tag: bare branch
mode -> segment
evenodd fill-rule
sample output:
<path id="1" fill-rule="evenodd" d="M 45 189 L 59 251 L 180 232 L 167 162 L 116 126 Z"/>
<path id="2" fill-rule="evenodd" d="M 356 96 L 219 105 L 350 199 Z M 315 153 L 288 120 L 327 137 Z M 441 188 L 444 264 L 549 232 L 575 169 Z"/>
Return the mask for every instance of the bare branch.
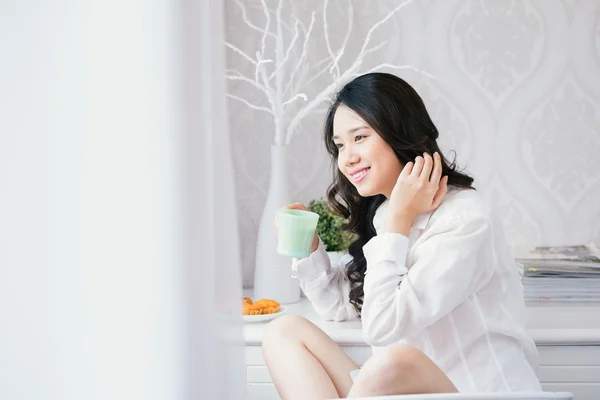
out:
<path id="1" fill-rule="evenodd" d="M 292 13 L 292 17 L 301 28 L 303 33 L 306 35 L 307 31 L 306 27 L 302 21 L 296 17 L 295 12 L 294 10 Z M 291 3 L 294 4 L 294 2 Z M 294 9 L 295 11 L 295 6 Z"/>
<path id="2" fill-rule="evenodd" d="M 320 68 L 321 67 L 325 64 L 330 65 L 328 64 L 332 62 L 331 61 L 330 57 L 327 57 L 319 61 L 313 65 L 308 65 L 311 66 L 312 66 L 316 68 Z"/>
<path id="3" fill-rule="evenodd" d="M 309 80 L 305 82 L 303 86 L 306 87 L 319 78 L 327 71 L 331 72 L 335 66 L 337 68 L 337 73 L 336 78 L 339 77 L 339 67 L 338 62 L 344 53 L 350 35 L 351 29 L 351 25 L 352 17 L 349 17 L 349 29 L 348 29 L 341 48 L 340 49 L 337 56 L 333 60 L 333 55 L 322 60 L 313 66 L 316 68 L 318 68 L 326 62 L 328 63 L 326 67 L 313 74 Z M 351 4 L 349 0 L 350 12 L 349 10 L 351 16 L 353 12 Z M 380 47 L 376 47 L 373 51 L 378 49 Z"/>
<path id="4" fill-rule="evenodd" d="M 341 46 L 336 56 L 334 56 L 329 40 L 328 27 L 326 17 L 327 5 L 328 1 L 326 0 L 324 4 L 323 18 L 324 22 L 324 30 L 326 45 L 331 58 L 333 60 L 329 72 L 333 74 L 334 79 L 337 79 L 340 75 L 339 61 L 345 52 L 346 48 L 352 29 L 353 15 L 354 9 L 351 0 L 348 0 L 348 28 L 347 30 Z"/>
<path id="5" fill-rule="evenodd" d="M 292 98 L 288 100 L 282 104 L 282 108 L 284 108 L 288 105 L 294 101 L 299 98 L 305 101 L 309 101 L 308 100 L 307 96 L 303 93 L 298 93 Z"/>
<path id="6" fill-rule="evenodd" d="M 244 103 L 249 107 L 256 110 L 260 111 L 264 111 L 269 113 L 273 115 L 272 111 L 269 109 L 265 107 L 259 106 L 256 105 L 251 103 L 245 99 L 242 98 L 232 94 L 227 94 L 228 97 L 235 99 Z"/>
<path id="7" fill-rule="evenodd" d="M 258 62 L 254 64 L 256 65 L 255 72 L 255 79 L 257 83 L 259 80 L 259 75 L 261 70 L 261 65 L 263 64 L 272 63 L 273 61 L 269 59 L 262 60 L 260 59 L 260 55 L 257 51 L 257 58 L 259 58 Z M 270 89 L 268 81 L 267 82 L 263 82 L 266 88 L 270 90 Z"/>
<path id="8" fill-rule="evenodd" d="M 296 128 L 300 121 L 308 115 L 314 108 L 327 99 L 337 86 L 338 82 L 335 81 L 319 94 L 295 115 L 288 126 L 285 139 L 285 144 L 289 144 L 292 136 Z"/>
<path id="9" fill-rule="evenodd" d="M 292 32 L 292 30 L 290 26 L 282 19 L 280 23 L 285 28 L 290 32 Z M 273 12 L 274 11 L 270 11 L 274 14 L 277 15 L 277 11 Z M 291 2 L 291 3 L 293 7 L 294 2 Z"/>
<path id="10" fill-rule="evenodd" d="M 284 91 L 286 93 L 291 84 L 294 82 L 295 77 L 307 56 L 307 48 L 311 33 L 314 25 L 315 19 L 315 14 L 316 13 L 312 12 L 311 17 L 311 22 L 308 31 L 306 31 L 302 50 L 301 55 L 296 65 L 293 70 L 287 85 Z M 300 26 L 304 28 L 304 27 L 300 22 Z"/>
<path id="11" fill-rule="evenodd" d="M 359 65 L 358 60 L 365 51 L 370 42 L 373 32 L 379 28 L 383 24 L 386 22 L 399 11 L 399 10 L 415 1 L 413 0 L 407 0 L 398 6 L 384 18 L 371 27 L 368 32 L 366 38 L 360 51 L 359 56 L 355 62 L 350 69 L 360 68 L 360 63 Z"/>
<path id="12" fill-rule="evenodd" d="M 280 116 L 278 112 L 277 104 L 277 99 L 275 98 L 275 94 L 266 74 L 265 68 L 260 68 L 260 74 L 263 80 L 264 85 L 267 89 L 266 95 L 271 108 L 271 114 L 273 115 L 276 126 L 279 122 Z M 277 139 L 277 131 L 276 133 L 276 141 Z"/>
<path id="13" fill-rule="evenodd" d="M 327 50 L 331 59 L 333 60 L 333 64 L 329 70 L 330 72 L 334 71 L 334 78 L 337 78 L 339 75 L 339 67 L 336 62 L 336 57 L 334 56 L 329 37 L 327 21 L 327 12 L 328 0 L 325 0 L 323 4 L 323 22 L 324 36 Z"/>
<path id="14" fill-rule="evenodd" d="M 240 72 L 236 70 L 229 70 L 225 71 L 228 73 L 226 76 L 227 79 L 233 81 L 242 81 L 250 84 L 259 90 L 266 93 L 267 89 L 259 83 L 245 76 Z"/>
<path id="15" fill-rule="evenodd" d="M 295 27 L 295 32 L 294 37 L 293 37 L 291 42 L 286 51 L 286 53 L 283 59 L 269 77 L 269 79 L 273 79 L 273 78 L 281 69 L 286 63 L 289 58 L 291 51 L 293 48 L 299 36 L 298 24 L 296 22 Z"/>
<path id="16" fill-rule="evenodd" d="M 276 50 L 275 58 L 276 58 L 275 70 L 280 70 L 284 57 L 284 38 L 282 28 L 282 19 L 283 0 L 279 0 L 276 12 L 276 27 L 277 31 Z M 275 78 L 275 93 L 277 104 L 281 104 L 283 97 L 281 91 L 282 82 L 283 78 L 282 74 L 276 74 L 274 72 L 270 75 L 269 80 Z M 276 125 L 276 131 L 278 128 Z"/>
<path id="17" fill-rule="evenodd" d="M 367 54 L 374 52 L 378 50 L 387 44 L 387 41 L 383 41 L 383 42 L 375 46 L 368 49 L 360 56 L 361 58 L 361 62 Z"/>
<path id="18" fill-rule="evenodd" d="M 282 14 L 283 4 L 283 0 L 279 0 L 278 5 L 276 12 L 276 16 L 277 22 L 278 24 L 285 25 L 285 23 L 282 18 L 281 16 Z M 289 26 L 287 27 L 288 31 L 290 29 Z"/>
<path id="19" fill-rule="evenodd" d="M 339 51 L 337 56 L 334 61 L 335 65 L 338 65 L 339 61 L 345 52 L 348 41 L 352 30 L 353 22 L 354 9 L 351 0 L 348 0 L 348 28 L 341 47 Z M 338 68 L 338 76 L 339 74 L 339 66 Z"/>
<path id="20" fill-rule="evenodd" d="M 225 43 L 226 47 L 227 47 L 231 49 L 235 52 L 239 54 L 251 63 L 256 66 L 257 64 L 257 62 L 240 49 L 234 45 L 228 42 Z"/>
<path id="21" fill-rule="evenodd" d="M 262 39 L 261 42 L 261 55 L 260 59 L 264 58 L 266 46 L 266 41 L 267 33 L 271 31 L 269 31 L 271 18 L 270 17 L 269 11 L 265 0 L 261 0 L 262 7 L 267 20 L 266 23 L 263 33 Z"/>
<path id="22" fill-rule="evenodd" d="M 293 84 L 292 89 L 292 93 L 296 92 L 301 89 L 308 87 L 311 83 L 315 81 L 325 73 L 329 70 L 332 61 L 330 57 L 326 57 L 313 65 L 309 63 L 306 63 L 306 68 L 302 70 L 301 74 L 294 82 L 290 82 L 289 85 Z M 310 70 L 311 74 L 311 78 L 307 81 L 305 79 L 305 72 Z M 320 69 L 317 73 L 311 72 L 316 69 Z M 326 63 L 325 67 L 322 66 Z"/>
<path id="23" fill-rule="evenodd" d="M 319 78 L 326 72 L 331 70 L 331 63 L 332 61 L 328 58 L 324 60 L 330 62 L 323 68 L 316 73 L 312 75 L 312 77 L 307 81 L 304 84 L 305 87 L 310 85 L 313 82 Z M 322 63 L 323 59 L 320 63 Z"/>
<path id="24" fill-rule="evenodd" d="M 288 30 L 290 32 L 292 32 L 292 28 L 284 21 L 281 21 L 282 26 Z"/>
<path id="25" fill-rule="evenodd" d="M 284 95 L 288 93 L 293 83 L 293 82 L 296 78 L 297 68 L 298 70 L 299 65 L 302 61 L 301 57 L 296 65 L 292 70 L 292 72 L 285 87 L 283 91 Z M 306 29 L 304 25 L 294 14 L 295 7 L 293 6 L 294 2 L 292 2 L 292 16 L 296 22 L 294 26 L 296 27 L 300 27 L 300 29 L 303 33 L 305 37 L 306 35 Z M 298 29 L 298 33 L 299 35 L 299 31 Z"/>
<path id="26" fill-rule="evenodd" d="M 251 28 L 258 32 L 263 33 L 264 33 L 264 30 L 253 24 L 248 18 L 246 9 L 242 2 L 239 0 L 235 0 L 242 12 L 242 17 L 245 23 Z M 268 32 L 267 33 L 270 37 L 275 37 L 274 33 Z"/>

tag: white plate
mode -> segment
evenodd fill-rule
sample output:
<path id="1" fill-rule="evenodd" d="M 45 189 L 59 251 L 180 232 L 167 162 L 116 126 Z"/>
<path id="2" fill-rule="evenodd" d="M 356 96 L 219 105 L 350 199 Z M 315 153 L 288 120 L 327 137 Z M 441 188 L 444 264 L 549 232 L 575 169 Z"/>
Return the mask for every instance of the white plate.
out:
<path id="1" fill-rule="evenodd" d="M 283 315 L 287 312 L 287 308 L 282 306 L 281 306 L 279 312 L 270 314 L 256 315 L 242 315 L 243 321 L 246 322 L 262 322 L 271 320 Z"/>

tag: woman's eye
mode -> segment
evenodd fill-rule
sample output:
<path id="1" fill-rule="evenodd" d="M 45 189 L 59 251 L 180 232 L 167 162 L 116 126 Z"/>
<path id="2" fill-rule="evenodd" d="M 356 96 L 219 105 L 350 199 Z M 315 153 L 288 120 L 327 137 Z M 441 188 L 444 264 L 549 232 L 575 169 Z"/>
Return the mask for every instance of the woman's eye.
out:
<path id="1" fill-rule="evenodd" d="M 337 147 L 336 148 L 340 149 L 342 146 L 342 144 L 340 143 L 335 143 L 333 144 Z"/>
<path id="2" fill-rule="evenodd" d="M 367 137 L 363 135 L 356 135 L 355 137 L 355 141 L 357 141 L 361 139 Z"/>

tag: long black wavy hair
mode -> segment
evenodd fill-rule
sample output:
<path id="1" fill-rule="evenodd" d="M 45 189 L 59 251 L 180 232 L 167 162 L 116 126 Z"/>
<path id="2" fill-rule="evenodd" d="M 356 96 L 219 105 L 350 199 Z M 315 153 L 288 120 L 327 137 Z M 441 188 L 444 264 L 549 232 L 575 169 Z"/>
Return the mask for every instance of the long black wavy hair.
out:
<path id="1" fill-rule="evenodd" d="M 387 198 L 382 194 L 363 198 L 354 186 L 337 167 L 338 149 L 332 140 L 334 116 L 341 103 L 355 112 L 377 132 L 385 142 L 390 145 L 403 166 L 425 152 L 432 154 L 437 151 L 441 156 L 443 167 L 442 176 L 448 176 L 448 185 L 472 189 L 473 178 L 457 170 L 455 160 L 450 163 L 443 155 L 436 142 L 439 132 L 431 119 L 421 98 L 409 84 L 397 76 L 385 73 L 370 73 L 356 78 L 347 84 L 336 94 L 327 114 L 324 132 L 325 146 L 332 159 L 333 181 L 327 191 L 327 199 L 336 213 L 349 221 L 343 229 L 352 232 L 357 239 L 349 246 L 349 253 L 354 257 L 347 267 L 347 277 L 350 283 L 350 301 L 360 316 L 364 294 L 363 287 L 366 265 L 363 247 L 376 233 L 373 222 L 376 210 Z"/>

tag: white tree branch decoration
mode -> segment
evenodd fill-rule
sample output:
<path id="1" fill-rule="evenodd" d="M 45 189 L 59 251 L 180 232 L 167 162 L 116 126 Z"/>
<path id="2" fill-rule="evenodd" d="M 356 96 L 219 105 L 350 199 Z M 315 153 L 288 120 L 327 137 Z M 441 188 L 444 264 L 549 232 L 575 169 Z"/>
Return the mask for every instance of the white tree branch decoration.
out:
<path id="1" fill-rule="evenodd" d="M 329 1 L 324 0 L 323 5 L 322 18 L 325 46 L 329 55 L 317 63 L 311 65 L 308 61 L 309 43 L 314 40 L 315 12 L 311 13 L 308 27 L 297 17 L 293 0 L 291 0 L 291 18 L 293 24 L 287 24 L 282 15 L 285 0 L 277 0 L 276 10 L 269 9 L 266 0 L 260 0 L 265 19 L 264 27 L 260 27 L 251 21 L 242 0 L 235 0 L 241 11 L 244 23 L 253 30 L 261 33 L 260 46 L 253 57 L 228 41 L 225 46 L 254 66 L 254 77 L 249 77 L 236 70 L 228 70 L 226 76 L 228 80 L 248 83 L 264 96 L 269 106 L 257 105 L 244 98 L 228 93 L 229 97 L 243 103 L 252 109 L 271 114 L 274 124 L 276 145 L 287 145 L 304 119 L 330 98 L 341 84 L 359 75 L 366 56 L 384 46 L 385 42 L 374 45 L 371 44 L 373 33 L 413 0 L 404 1 L 370 28 L 362 43 L 359 54 L 345 71 L 340 68 L 339 61 L 345 53 L 352 30 L 354 11 L 351 0 L 347 0 L 348 26 L 339 49 L 334 49 L 330 40 L 327 17 Z M 305 92 L 309 85 L 328 72 L 332 81 L 319 92 L 309 97 Z M 382 68 L 409 69 L 416 70 L 432 78 L 434 77 L 410 65 L 392 65 L 388 63 L 383 63 L 365 72 L 373 72 Z"/>

